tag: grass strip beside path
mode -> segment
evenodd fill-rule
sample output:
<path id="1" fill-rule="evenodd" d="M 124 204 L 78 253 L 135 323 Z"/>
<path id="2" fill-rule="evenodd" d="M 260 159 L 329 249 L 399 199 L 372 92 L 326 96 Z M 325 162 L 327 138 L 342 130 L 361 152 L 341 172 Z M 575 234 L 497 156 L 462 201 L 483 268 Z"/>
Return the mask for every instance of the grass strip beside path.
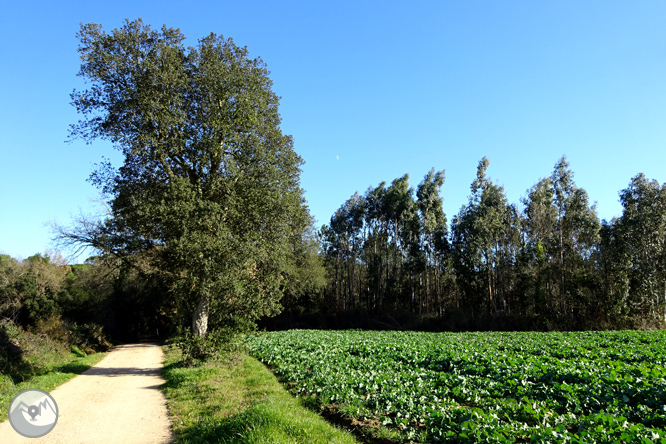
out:
<path id="1" fill-rule="evenodd" d="M 207 362 L 198 367 L 189 368 L 179 365 L 180 351 L 172 346 L 165 346 L 165 365 L 163 376 L 167 381 L 163 388 L 167 401 L 177 443 L 301 443 L 306 444 L 327 443 L 358 443 L 352 435 L 330 424 L 318 415 L 306 408 L 283 388 L 272 373 L 262 363 L 247 355 L 241 355 L 235 363 Z"/>
<path id="2" fill-rule="evenodd" d="M 107 353 L 97 353 L 82 357 L 76 355 L 72 353 L 63 361 L 58 361 L 50 363 L 44 373 L 30 378 L 17 384 L 13 384 L 10 378 L 5 375 L 0 382 L 0 418 L 0 422 L 7 420 L 8 407 L 13 398 L 22 391 L 28 389 L 38 389 L 49 392 L 64 383 L 87 370 L 100 361 Z"/>

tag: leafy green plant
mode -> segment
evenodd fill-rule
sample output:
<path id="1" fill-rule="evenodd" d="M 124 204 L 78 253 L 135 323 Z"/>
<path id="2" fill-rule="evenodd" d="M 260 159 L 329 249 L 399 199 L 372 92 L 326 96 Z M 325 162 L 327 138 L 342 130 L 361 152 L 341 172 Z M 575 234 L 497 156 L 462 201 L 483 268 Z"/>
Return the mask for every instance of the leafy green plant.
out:
<path id="1" fill-rule="evenodd" d="M 87 354 L 75 345 L 71 345 L 70 348 L 71 352 L 75 354 L 75 355 L 79 357 L 83 357 L 87 356 Z"/>
<path id="2" fill-rule="evenodd" d="M 645 442 L 666 443 L 666 412 L 663 401 L 666 394 L 666 331 L 583 332 L 567 333 L 448 333 L 292 330 L 252 336 L 247 339 L 250 352 L 271 367 L 290 386 L 293 393 L 308 398 L 310 404 L 333 405 L 346 414 L 363 421 L 374 420 L 398 432 L 403 441 L 490 443 L 505 442 Z"/>

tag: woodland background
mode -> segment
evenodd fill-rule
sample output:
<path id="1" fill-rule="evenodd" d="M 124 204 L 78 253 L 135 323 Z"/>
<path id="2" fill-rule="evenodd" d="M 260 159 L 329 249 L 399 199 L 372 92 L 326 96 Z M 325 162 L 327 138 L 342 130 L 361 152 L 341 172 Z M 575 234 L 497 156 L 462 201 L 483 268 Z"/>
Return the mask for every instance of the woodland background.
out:
<path id="1" fill-rule="evenodd" d="M 643 328 L 663 327 L 666 313 L 666 186 L 639 174 L 619 193 L 624 213 L 611 221 L 599 220 L 585 190 L 577 187 L 565 157 L 558 161 L 550 175 L 538 181 L 518 204 L 507 202 L 503 188 L 487 176 L 488 159 L 481 159 L 468 201 L 449 222 L 442 210 L 444 171 L 430 170 L 414 189 L 407 175 L 351 196 L 318 231 L 311 222 L 308 229 L 293 234 L 281 276 L 281 315 L 260 320 L 261 328 L 280 329 L 297 327 L 452 330 L 561 330 Z M 160 274 L 138 258 L 130 263 L 110 255 L 90 257 L 82 264 L 69 264 L 59 252 L 51 251 L 21 260 L 0 254 L 0 317 L 33 331 L 65 328 L 86 338 L 92 346 L 108 340 L 127 341 L 146 335 L 166 337 L 178 330 L 178 305 Z"/>

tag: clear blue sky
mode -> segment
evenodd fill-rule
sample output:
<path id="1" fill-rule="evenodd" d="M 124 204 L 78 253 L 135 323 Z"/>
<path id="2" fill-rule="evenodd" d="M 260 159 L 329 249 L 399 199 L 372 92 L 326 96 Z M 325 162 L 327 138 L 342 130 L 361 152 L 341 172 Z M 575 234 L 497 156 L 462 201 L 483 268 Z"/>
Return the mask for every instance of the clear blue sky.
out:
<path id="1" fill-rule="evenodd" d="M 447 170 L 443 189 L 444 207 L 449 222 L 467 200 L 478 162 L 485 155 L 492 161 L 487 173 L 505 188 L 509 201 L 516 203 L 537 180 L 550 174 L 557 160 L 566 153 L 576 181 L 598 205 L 599 217 L 609 219 L 622 213 L 617 195 L 639 171 L 663 184 L 666 179 L 666 3 L 662 1 L 441 1 L 188 1 L 38 2 L 4 2 L 0 25 L 0 252 L 23 258 L 52 247 L 48 221 L 69 222 L 72 215 L 93 211 L 98 192 L 85 180 L 102 156 L 120 159 L 106 142 L 65 144 L 69 125 L 78 119 L 68 94 L 81 86 L 76 34 L 80 23 L 100 22 L 108 32 L 125 20 L 141 17 L 147 24 L 179 27 L 192 43 L 212 31 L 232 38 L 268 64 L 276 93 L 281 96 L 282 131 L 294 136 L 296 151 L 305 159 L 301 181 L 311 210 L 320 225 L 353 193 L 409 173 L 414 188 L 431 167 Z"/>

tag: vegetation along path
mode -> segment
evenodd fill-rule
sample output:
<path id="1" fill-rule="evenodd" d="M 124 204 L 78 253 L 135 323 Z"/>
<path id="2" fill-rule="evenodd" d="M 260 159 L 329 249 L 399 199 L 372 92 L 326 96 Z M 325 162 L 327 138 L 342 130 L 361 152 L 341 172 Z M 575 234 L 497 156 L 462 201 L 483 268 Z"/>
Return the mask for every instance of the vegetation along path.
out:
<path id="1" fill-rule="evenodd" d="M 126 443 L 170 443 L 172 439 L 165 398 L 159 388 L 164 382 L 161 376 L 163 353 L 161 347 L 154 343 L 140 343 L 120 346 L 109 354 L 97 365 L 51 392 L 59 407 L 59 419 L 53 431 L 39 439 L 24 438 L 15 432 L 8 421 L 0 424 L 0 440 L 3 444 L 18 443 Z"/>

